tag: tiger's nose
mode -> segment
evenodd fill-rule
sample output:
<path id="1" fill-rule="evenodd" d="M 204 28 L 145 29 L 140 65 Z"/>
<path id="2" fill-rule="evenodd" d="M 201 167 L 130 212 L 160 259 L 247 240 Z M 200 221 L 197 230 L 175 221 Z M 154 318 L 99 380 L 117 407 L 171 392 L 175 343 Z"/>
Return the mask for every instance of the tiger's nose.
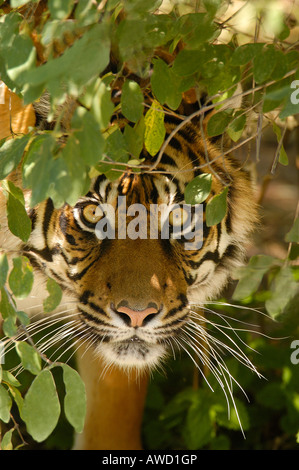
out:
<path id="1" fill-rule="evenodd" d="M 139 327 L 143 326 L 151 319 L 153 315 L 155 315 L 159 312 L 158 308 L 155 304 L 151 303 L 145 309 L 141 310 L 137 310 L 133 309 L 126 305 L 121 305 L 121 304 L 117 307 L 116 312 L 121 315 L 123 319 L 129 326 L 134 327 Z"/>

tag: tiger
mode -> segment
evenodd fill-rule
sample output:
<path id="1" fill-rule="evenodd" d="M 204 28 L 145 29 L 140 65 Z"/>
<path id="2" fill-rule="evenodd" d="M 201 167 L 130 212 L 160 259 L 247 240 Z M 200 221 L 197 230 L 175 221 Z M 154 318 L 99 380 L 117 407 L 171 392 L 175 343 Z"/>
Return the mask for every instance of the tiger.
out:
<path id="1" fill-rule="evenodd" d="M 258 220 L 253 184 L 249 172 L 230 154 L 223 154 L 218 143 L 204 135 L 198 118 L 183 122 L 173 113 L 165 113 L 165 147 L 162 153 L 152 158 L 144 148 L 141 154 L 144 169 L 137 173 L 127 168 L 115 180 L 109 180 L 105 174 L 96 174 L 88 191 L 73 207 L 66 203 L 57 209 L 50 198 L 28 211 L 32 224 L 31 236 L 25 244 L 10 233 L 5 214 L 5 197 L 1 194 L 1 225 L 0 246 L 3 251 L 23 254 L 30 260 L 35 272 L 35 285 L 29 300 L 34 307 L 44 293 L 46 280 L 51 277 L 62 287 L 65 302 L 72 306 L 72 335 L 80 346 L 77 352 L 78 367 L 86 386 L 87 400 L 87 416 L 83 433 L 76 438 L 75 449 L 142 449 L 140 430 L 149 374 L 169 357 L 175 344 L 179 344 L 180 334 L 190 322 L 190 305 L 204 305 L 208 300 L 217 298 L 229 281 L 232 271 L 243 262 L 248 242 Z M 181 217 L 185 216 L 185 189 L 190 182 L 204 173 L 211 175 L 211 192 L 201 206 L 201 241 L 198 247 L 186 245 L 184 234 L 177 238 L 174 233 L 182 227 Z M 169 237 L 161 237 L 162 226 L 158 223 L 158 236 L 151 239 L 149 223 L 145 226 L 143 237 L 118 237 L 122 228 L 128 228 L 133 219 L 132 214 L 124 220 L 119 218 L 123 197 L 128 208 L 136 204 L 146 208 L 146 221 L 149 216 L 150 208 L 163 206 L 167 212 L 175 205 L 176 210 L 169 215 Z M 218 223 L 209 227 L 206 222 L 206 207 L 210 200 L 221 193 L 227 188 L 227 207 L 225 217 Z M 113 208 L 115 237 L 98 237 L 97 225 L 103 220 L 105 205 Z M 21 185 L 17 172 L 13 176 L 15 183 Z M 38 121 L 38 106 L 32 112 Z M 179 215 L 179 229 L 176 224 L 175 214 Z"/>

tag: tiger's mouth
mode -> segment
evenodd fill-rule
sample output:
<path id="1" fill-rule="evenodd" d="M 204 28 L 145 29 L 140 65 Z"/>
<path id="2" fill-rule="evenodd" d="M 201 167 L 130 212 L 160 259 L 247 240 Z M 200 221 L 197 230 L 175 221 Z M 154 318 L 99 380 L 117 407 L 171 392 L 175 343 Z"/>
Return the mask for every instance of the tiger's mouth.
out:
<path id="1" fill-rule="evenodd" d="M 133 334 L 129 337 L 122 340 L 112 340 L 104 342 L 100 342 L 96 347 L 96 353 L 100 355 L 108 365 L 114 364 L 124 368 L 132 369 L 130 368 L 138 369 L 151 368 L 157 366 L 168 354 L 168 350 L 165 341 L 160 341 L 153 342 L 142 338 L 136 334 Z"/>

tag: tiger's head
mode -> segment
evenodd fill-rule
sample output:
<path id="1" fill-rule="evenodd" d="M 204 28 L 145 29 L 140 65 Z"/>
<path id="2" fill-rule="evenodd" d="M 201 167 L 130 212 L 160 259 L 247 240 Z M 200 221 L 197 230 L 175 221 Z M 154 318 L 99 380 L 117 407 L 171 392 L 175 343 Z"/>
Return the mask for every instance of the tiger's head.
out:
<path id="1" fill-rule="evenodd" d="M 141 173 L 123 172 L 117 180 L 110 181 L 103 174 L 95 178 L 88 193 L 78 201 L 74 207 L 66 205 L 56 210 L 50 198 L 31 211 L 32 234 L 24 250 L 38 270 L 54 279 L 60 284 L 67 296 L 76 302 L 79 323 L 78 336 L 90 338 L 97 353 L 104 358 L 107 364 L 115 364 L 125 368 L 149 368 L 158 364 L 165 356 L 189 318 L 189 302 L 201 304 L 218 294 L 227 281 L 231 270 L 242 258 L 243 248 L 254 223 L 255 215 L 251 185 L 247 173 L 239 168 L 230 157 L 224 161 L 219 150 L 212 143 L 204 142 L 196 127 L 190 123 L 180 130 L 170 141 L 158 165 L 151 171 Z M 203 212 L 199 215 L 201 222 L 201 240 L 198 246 L 186 245 L 188 241 L 182 227 L 185 215 L 184 202 L 185 187 L 195 176 L 203 173 L 212 173 L 212 188 L 209 198 L 202 204 Z M 205 221 L 205 207 L 208 200 L 222 191 L 228 185 L 227 212 L 221 223 L 208 227 Z M 162 237 L 163 223 L 159 220 L 156 236 L 152 236 L 149 220 L 151 206 L 164 208 L 168 215 L 169 237 Z M 143 226 L 134 219 L 134 207 L 145 207 Z M 103 217 L 110 236 L 99 236 L 98 229 Z M 168 118 L 167 133 L 171 132 L 177 124 Z M 126 217 L 122 220 L 121 204 L 124 200 L 126 205 Z M 190 221 L 194 226 L 195 206 L 190 211 Z M 111 214 L 105 211 L 105 207 L 111 208 Z M 207 150 L 210 163 L 206 161 Z"/>

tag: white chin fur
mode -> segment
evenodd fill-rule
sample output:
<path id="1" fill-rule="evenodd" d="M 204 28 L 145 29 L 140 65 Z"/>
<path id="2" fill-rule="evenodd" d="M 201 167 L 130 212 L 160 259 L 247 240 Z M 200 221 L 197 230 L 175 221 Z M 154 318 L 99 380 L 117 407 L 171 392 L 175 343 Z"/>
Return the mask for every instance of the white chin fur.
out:
<path id="1" fill-rule="evenodd" d="M 96 353 L 104 359 L 107 365 L 116 365 L 124 369 L 151 369 L 156 367 L 167 355 L 166 349 L 163 345 L 155 344 L 151 344 L 143 342 L 114 342 L 109 343 L 101 343 L 96 349 Z"/>

